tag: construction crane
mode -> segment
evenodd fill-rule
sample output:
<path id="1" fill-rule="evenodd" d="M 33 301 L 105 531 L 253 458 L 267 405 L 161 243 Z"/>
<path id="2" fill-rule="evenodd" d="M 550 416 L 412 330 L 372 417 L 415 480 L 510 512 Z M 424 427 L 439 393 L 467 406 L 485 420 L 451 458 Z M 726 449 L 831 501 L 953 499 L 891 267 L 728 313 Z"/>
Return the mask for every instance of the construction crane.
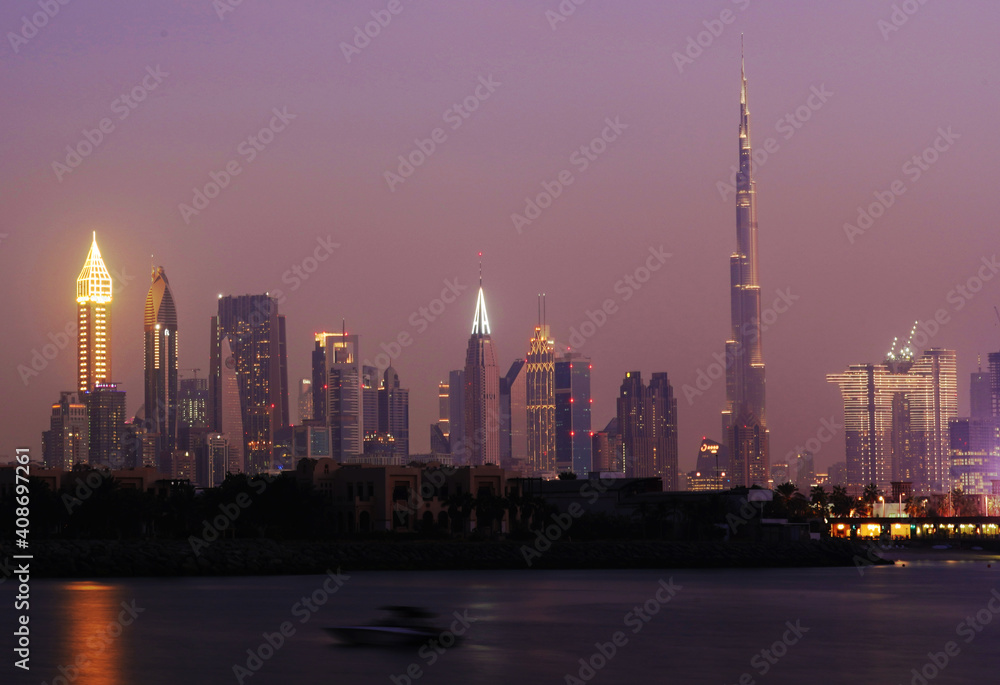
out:
<path id="1" fill-rule="evenodd" d="M 188 367 L 190 368 L 182 368 L 177 370 L 182 371 L 190 370 L 194 372 L 194 378 L 196 379 L 198 378 L 197 373 L 202 369 L 198 368 L 192 368 Z"/>

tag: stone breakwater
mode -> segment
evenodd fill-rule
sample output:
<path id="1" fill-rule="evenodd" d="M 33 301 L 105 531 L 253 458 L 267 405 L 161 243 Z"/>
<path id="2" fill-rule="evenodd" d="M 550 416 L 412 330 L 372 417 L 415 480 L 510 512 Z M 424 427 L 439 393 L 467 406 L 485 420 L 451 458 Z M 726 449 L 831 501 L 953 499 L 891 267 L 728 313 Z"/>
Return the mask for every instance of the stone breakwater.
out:
<path id="1" fill-rule="evenodd" d="M 348 572 L 358 570 L 412 570 L 527 569 L 521 542 L 404 541 L 364 541 L 334 542 L 250 540 L 220 540 L 194 554 L 187 541 L 32 540 L 33 574 L 37 577 L 63 578 L 84 577 L 284 575 L 322 574 L 335 567 Z M 626 541 L 582 542 L 557 542 L 531 564 L 532 569 L 722 568 L 805 567 L 854 566 L 858 558 L 869 559 L 868 550 L 847 540 L 827 540 L 779 543 Z M 8 543 L 0 548 L 5 556 L 15 552 Z M 893 563 L 881 560 L 873 563 Z"/>

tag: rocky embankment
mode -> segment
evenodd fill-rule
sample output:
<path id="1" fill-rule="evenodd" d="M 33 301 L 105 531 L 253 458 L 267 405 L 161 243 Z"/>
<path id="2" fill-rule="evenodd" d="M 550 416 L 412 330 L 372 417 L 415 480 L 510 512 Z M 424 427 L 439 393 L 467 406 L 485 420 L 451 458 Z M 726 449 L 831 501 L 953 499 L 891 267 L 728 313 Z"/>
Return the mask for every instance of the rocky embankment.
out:
<path id="1" fill-rule="evenodd" d="M 531 542 L 384 542 L 380 541 L 332 542 L 249 540 L 221 540 L 194 551 L 186 541 L 35 541 L 31 543 L 33 577 L 88 577 L 277 575 L 320 574 L 332 569 L 359 570 L 544 569 L 708 568 L 814 567 L 853 566 L 861 559 L 870 564 L 869 549 L 841 540 L 778 543 L 625 541 L 587 542 L 555 542 L 546 551 L 535 550 Z M 4 556 L 16 552 L 8 545 L 3 545 Z"/>

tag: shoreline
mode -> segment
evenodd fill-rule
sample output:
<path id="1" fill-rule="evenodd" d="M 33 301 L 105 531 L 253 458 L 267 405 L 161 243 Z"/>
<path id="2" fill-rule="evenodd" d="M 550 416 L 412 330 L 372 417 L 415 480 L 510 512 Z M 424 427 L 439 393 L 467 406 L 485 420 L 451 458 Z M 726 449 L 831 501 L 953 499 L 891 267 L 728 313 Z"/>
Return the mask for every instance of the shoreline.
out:
<path id="1" fill-rule="evenodd" d="M 794 568 L 855 566 L 859 559 L 872 563 L 891 565 L 892 560 L 871 560 L 869 547 L 841 540 L 830 540 L 770 543 L 733 542 L 600 541 L 596 542 L 558 541 L 543 551 L 534 549 L 534 541 L 515 542 L 419 541 L 361 541 L 337 542 L 244 540 L 221 540 L 200 548 L 197 556 L 187 541 L 44 540 L 32 542 L 32 574 L 40 578 L 313 575 L 339 568 L 348 571 L 378 570 L 382 571 L 586 569 Z M 3 545 L 5 555 L 14 551 L 10 546 Z"/>

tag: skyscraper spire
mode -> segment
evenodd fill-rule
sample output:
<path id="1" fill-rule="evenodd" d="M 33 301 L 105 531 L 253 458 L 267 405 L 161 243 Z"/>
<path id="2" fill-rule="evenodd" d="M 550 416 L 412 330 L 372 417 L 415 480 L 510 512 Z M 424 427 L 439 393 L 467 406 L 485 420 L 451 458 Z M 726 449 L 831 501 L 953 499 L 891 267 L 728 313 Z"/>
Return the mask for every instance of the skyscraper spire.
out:
<path id="1" fill-rule="evenodd" d="M 112 279 L 104 263 L 96 241 L 96 230 L 93 234 L 91 247 L 76 284 L 76 299 L 78 306 L 78 391 L 89 392 L 97 383 L 105 383 L 111 380 L 111 358 L 110 347 L 111 327 L 110 306 L 112 299 Z"/>
<path id="2" fill-rule="evenodd" d="M 482 281 L 482 254 L 480 251 L 479 274 L 480 284 L 472 331 L 472 335 L 490 335 L 490 328 L 486 311 L 483 286 Z"/>
<path id="3" fill-rule="evenodd" d="M 500 412 L 499 397 L 500 387 L 496 356 L 491 338 L 482 283 L 482 265 L 480 252 L 480 284 L 472 332 L 466 354 L 464 400 L 464 442 L 456 451 L 457 458 L 473 465 L 499 464 L 499 428 Z"/>

